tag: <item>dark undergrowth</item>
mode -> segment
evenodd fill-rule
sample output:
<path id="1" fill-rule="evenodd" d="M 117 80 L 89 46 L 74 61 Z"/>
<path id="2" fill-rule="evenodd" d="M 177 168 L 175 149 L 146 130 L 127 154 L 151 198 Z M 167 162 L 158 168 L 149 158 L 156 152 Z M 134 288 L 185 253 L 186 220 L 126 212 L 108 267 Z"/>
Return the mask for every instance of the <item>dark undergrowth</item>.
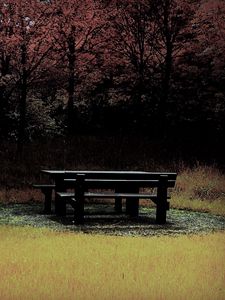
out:
<path id="1" fill-rule="evenodd" d="M 174 171 L 179 173 L 188 167 L 194 167 L 207 161 L 205 153 L 210 150 L 202 148 L 199 152 L 197 146 L 194 152 L 195 145 L 191 146 L 192 150 L 185 149 L 177 141 L 169 140 L 161 141 L 151 140 L 147 137 L 139 136 L 78 136 L 71 139 L 66 139 L 62 137 L 54 140 L 46 139 L 30 142 L 24 145 L 22 154 L 16 160 L 16 144 L 12 142 L 3 142 L 0 147 L 0 181 L 1 187 L 8 188 L 23 188 L 31 186 L 33 182 L 38 182 L 41 180 L 40 175 L 40 169 L 79 169 L 102 170 L 106 169 L 111 170 L 135 170 L 158 171 Z M 209 157 L 208 163 L 215 165 L 216 160 L 215 153 Z"/>

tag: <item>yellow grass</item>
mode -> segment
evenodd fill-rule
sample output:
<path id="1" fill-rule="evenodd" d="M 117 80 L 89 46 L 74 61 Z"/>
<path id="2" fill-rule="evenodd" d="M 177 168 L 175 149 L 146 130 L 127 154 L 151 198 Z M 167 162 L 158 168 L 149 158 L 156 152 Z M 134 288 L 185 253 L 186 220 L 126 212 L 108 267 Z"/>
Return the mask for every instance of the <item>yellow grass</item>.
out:
<path id="1" fill-rule="evenodd" d="M 175 190 L 173 190 L 171 202 L 172 207 L 184 209 L 189 209 L 193 210 L 209 212 L 221 215 L 225 215 L 225 175 L 216 168 L 207 166 L 199 166 L 193 169 L 187 168 L 182 171 L 178 173 Z"/>
<path id="2" fill-rule="evenodd" d="M 217 168 L 208 166 L 200 166 L 191 169 L 187 168 L 182 171 L 178 173 L 178 176 L 176 184 L 176 191 L 183 194 L 188 195 L 191 199 L 200 198 L 198 199 L 213 200 L 222 197 L 225 199 L 225 175 L 218 170 Z"/>
<path id="3" fill-rule="evenodd" d="M 58 233 L 43 229 L 22 228 L 2 226 L 0 230 L 0 299 L 4 300 L 13 299 L 52 299 L 56 300 L 79 299 L 161 299 L 172 299 L 221 300 L 225 299 L 225 233 L 218 233 L 201 236 L 185 236 L 174 238 L 169 237 L 139 238 L 110 237 L 102 236 L 78 235 L 71 233 Z"/>
<path id="4" fill-rule="evenodd" d="M 196 199 L 191 199 L 187 197 L 180 195 L 179 196 L 175 195 L 174 194 L 171 200 L 171 207 L 173 208 L 186 209 L 203 212 L 207 212 L 219 215 L 225 216 L 225 200 L 223 199 L 217 199 L 212 201 L 208 200 Z"/>

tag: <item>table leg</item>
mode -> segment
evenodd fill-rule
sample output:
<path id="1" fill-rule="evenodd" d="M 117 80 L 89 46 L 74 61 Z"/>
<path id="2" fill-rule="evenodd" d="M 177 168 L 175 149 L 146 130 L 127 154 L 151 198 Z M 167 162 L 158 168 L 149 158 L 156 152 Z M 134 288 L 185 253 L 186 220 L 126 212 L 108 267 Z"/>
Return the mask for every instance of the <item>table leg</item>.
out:
<path id="1" fill-rule="evenodd" d="M 115 212 L 118 213 L 122 213 L 122 198 L 120 197 L 115 197 Z M 118 193 L 121 191 L 118 189 L 116 189 L 115 192 Z"/>
<path id="2" fill-rule="evenodd" d="M 56 188 L 55 201 L 55 212 L 57 216 L 65 216 L 66 214 L 66 201 L 63 201 L 57 194 L 57 192 L 64 192 L 65 190 L 64 180 L 62 176 L 57 176 L 55 179 Z"/>
<path id="3" fill-rule="evenodd" d="M 47 214 L 51 214 L 51 209 L 52 193 L 52 189 L 50 188 L 44 188 L 43 187 L 42 192 L 45 196 L 44 209 L 44 213 Z"/>
<path id="4" fill-rule="evenodd" d="M 77 174 L 76 179 L 75 192 L 75 196 L 76 204 L 74 214 L 74 220 L 76 224 L 83 224 L 84 222 L 84 192 L 85 190 L 84 185 L 84 181 L 85 175 L 83 174 Z"/>
<path id="5" fill-rule="evenodd" d="M 166 214 L 169 207 L 167 200 L 167 188 L 166 184 L 167 180 L 167 176 L 162 175 L 161 177 L 160 175 L 160 184 L 157 190 L 157 198 L 156 217 L 156 223 L 159 224 L 165 224 L 166 222 Z"/>
<path id="6" fill-rule="evenodd" d="M 139 213 L 139 197 L 130 198 L 127 198 L 126 201 L 126 213 L 132 217 L 138 217 Z M 133 193 L 138 194 L 139 192 L 139 188 L 137 187 L 131 187 L 133 188 L 129 188 L 129 193 Z"/>

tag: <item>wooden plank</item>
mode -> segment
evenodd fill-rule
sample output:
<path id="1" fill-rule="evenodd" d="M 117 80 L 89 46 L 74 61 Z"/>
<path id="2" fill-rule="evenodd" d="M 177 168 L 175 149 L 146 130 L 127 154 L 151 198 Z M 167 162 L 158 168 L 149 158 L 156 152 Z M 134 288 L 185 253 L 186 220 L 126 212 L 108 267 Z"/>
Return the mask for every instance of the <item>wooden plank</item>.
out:
<path id="1" fill-rule="evenodd" d="M 43 188 L 46 189 L 44 188 L 49 189 L 47 188 L 51 189 L 54 189 L 55 188 L 55 184 L 33 184 L 32 187 L 34 188 L 41 189 Z"/>
<path id="2" fill-rule="evenodd" d="M 73 192 L 57 192 L 57 195 L 62 198 L 70 198 L 75 196 L 75 193 Z"/>
<path id="3" fill-rule="evenodd" d="M 84 195 L 85 198 L 100 198 L 113 199 L 117 197 L 124 198 L 136 198 L 138 197 L 140 199 L 157 199 L 158 197 L 157 195 L 153 194 L 135 193 L 125 193 L 103 192 L 85 192 Z M 57 194 L 62 198 L 68 198 L 75 197 L 75 193 L 73 192 L 58 192 Z M 170 199 L 170 197 L 167 197 L 167 199 Z"/>
<path id="4" fill-rule="evenodd" d="M 138 188 L 153 187 L 158 187 L 160 184 L 159 179 L 157 180 L 141 180 L 129 179 L 131 180 L 123 179 L 85 179 L 84 183 L 86 187 L 92 189 L 97 188 L 95 189 L 100 188 L 104 189 L 109 188 L 116 189 L 123 188 L 123 189 L 127 187 L 128 188 L 131 186 L 140 187 Z M 65 185 L 67 187 L 71 187 L 75 185 L 76 179 L 64 179 Z M 165 183 L 167 187 L 174 187 L 175 185 L 175 180 L 169 180 Z"/>
<path id="5" fill-rule="evenodd" d="M 137 198 L 137 197 L 141 199 L 147 199 L 156 198 L 157 196 L 153 194 L 149 194 L 131 193 L 105 193 L 97 192 L 99 193 L 91 192 L 87 192 L 85 193 L 84 194 L 85 198 L 113 198 L 117 197 L 126 198 Z"/>
<path id="6" fill-rule="evenodd" d="M 86 178 L 105 179 L 117 179 L 115 178 L 122 179 L 133 179 L 131 178 L 140 179 L 157 179 L 162 175 L 167 175 L 169 179 L 173 179 L 174 180 L 176 179 L 177 175 L 176 173 L 168 172 L 157 172 L 135 171 L 99 171 L 77 170 L 41 170 L 42 173 L 50 175 L 54 177 L 54 176 L 61 175 L 65 178 L 75 178 L 77 173 L 78 174 L 85 174 Z"/>

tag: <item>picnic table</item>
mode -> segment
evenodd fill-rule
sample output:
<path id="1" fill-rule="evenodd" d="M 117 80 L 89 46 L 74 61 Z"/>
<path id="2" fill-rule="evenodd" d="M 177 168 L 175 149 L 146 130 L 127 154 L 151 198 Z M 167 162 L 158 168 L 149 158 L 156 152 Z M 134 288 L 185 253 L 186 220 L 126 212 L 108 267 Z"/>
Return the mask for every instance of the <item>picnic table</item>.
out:
<path id="1" fill-rule="evenodd" d="M 51 210 L 51 199 L 50 192 L 55 189 L 55 213 L 59 216 L 66 216 L 66 204 L 69 203 L 74 207 L 75 212 L 74 214 L 76 223 L 84 223 L 84 199 L 96 198 L 115 199 L 115 209 L 118 213 L 122 211 L 122 199 L 126 199 L 126 213 L 133 217 L 137 217 L 139 209 L 139 199 L 151 199 L 156 205 L 156 222 L 162 224 L 166 222 L 166 211 L 169 210 L 169 202 L 167 201 L 170 197 L 168 196 L 167 189 L 175 186 L 175 183 L 177 174 L 169 172 L 157 172 L 135 171 L 103 171 L 81 170 L 41 170 L 41 173 L 49 176 L 54 182 L 54 184 L 35 185 L 36 187 L 42 189 L 45 195 L 45 209 L 49 211 Z M 158 191 L 154 194 L 148 192 L 142 193 L 139 191 L 144 188 L 151 189 L 155 187 Z M 72 189 L 73 191 L 67 192 L 68 189 Z"/>

